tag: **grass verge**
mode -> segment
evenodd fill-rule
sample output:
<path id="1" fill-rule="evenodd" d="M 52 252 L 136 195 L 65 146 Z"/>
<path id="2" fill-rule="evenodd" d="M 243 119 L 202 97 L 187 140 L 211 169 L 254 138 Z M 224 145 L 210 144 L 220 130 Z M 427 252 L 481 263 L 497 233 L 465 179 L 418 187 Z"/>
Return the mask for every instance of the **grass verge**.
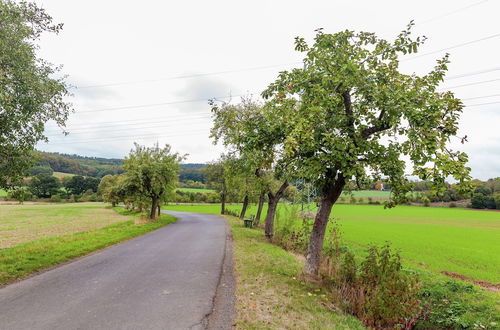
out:
<path id="1" fill-rule="evenodd" d="M 141 222 L 137 225 L 136 222 L 141 216 L 136 213 L 132 213 L 120 208 L 114 208 L 117 212 L 130 218 L 130 220 L 110 225 L 102 228 L 70 234 L 47 238 L 38 239 L 0 250 L 0 286 L 7 284 L 33 273 L 87 254 L 92 252 L 146 233 L 167 225 L 176 221 L 174 217 L 165 214 L 153 222 Z"/>
<path id="2" fill-rule="evenodd" d="M 299 258 L 277 246 L 266 242 L 260 230 L 244 228 L 240 220 L 236 218 L 227 216 L 230 224 L 234 242 L 233 249 L 237 282 L 237 299 L 236 306 L 237 314 L 235 322 L 237 328 L 246 329 L 365 329 L 360 321 L 353 317 L 334 310 L 334 306 L 321 288 L 301 280 L 298 276 L 301 272 L 303 265 Z"/>

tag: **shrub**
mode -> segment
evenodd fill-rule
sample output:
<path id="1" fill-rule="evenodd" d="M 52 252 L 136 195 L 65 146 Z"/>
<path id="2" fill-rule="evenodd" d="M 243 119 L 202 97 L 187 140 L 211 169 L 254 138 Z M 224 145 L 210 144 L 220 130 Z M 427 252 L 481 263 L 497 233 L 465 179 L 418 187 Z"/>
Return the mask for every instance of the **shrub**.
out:
<path id="1" fill-rule="evenodd" d="M 361 196 L 358 200 L 358 203 L 363 204 L 364 202 L 364 200 Z"/>
<path id="2" fill-rule="evenodd" d="M 430 200 L 427 196 L 423 196 L 421 200 L 422 200 L 423 204 L 425 207 L 429 207 L 430 205 Z"/>
<path id="3" fill-rule="evenodd" d="M 95 193 L 90 189 L 88 189 L 79 199 L 79 201 L 84 202 L 93 202 L 97 201 L 97 194 Z"/>
<path id="4" fill-rule="evenodd" d="M 366 198 L 368 199 L 368 204 L 373 204 L 373 198 L 371 197 Z"/>
<path id="5" fill-rule="evenodd" d="M 495 209 L 496 207 L 495 197 L 485 195 L 481 193 L 474 193 L 474 194 L 471 200 L 471 207 L 477 209 Z"/>
<path id="6" fill-rule="evenodd" d="M 368 254 L 359 267 L 357 266 L 353 255 L 349 252 L 345 253 L 342 258 L 337 258 L 338 266 L 329 269 L 337 268 L 337 272 L 330 277 L 330 286 L 335 297 L 340 300 L 340 304 L 345 311 L 355 315 L 368 326 L 378 329 L 383 328 L 411 328 L 419 317 L 422 311 L 418 297 L 418 292 L 420 288 L 420 282 L 416 276 L 403 272 L 399 254 L 391 252 L 390 246 L 386 245 L 380 248 L 373 246 L 368 249 Z"/>
<path id="7" fill-rule="evenodd" d="M 21 204 L 25 201 L 30 201 L 33 197 L 32 193 L 26 188 L 22 187 L 8 192 L 7 199 L 12 199 L 16 200 Z"/>
<path id="8" fill-rule="evenodd" d="M 449 202 L 449 207 L 452 208 L 456 208 L 457 207 L 456 203 L 452 202 L 450 204 Z"/>
<path id="9" fill-rule="evenodd" d="M 50 202 L 53 202 L 58 203 L 62 201 L 62 199 L 60 195 L 58 194 L 54 194 L 56 195 L 52 195 L 50 198 Z"/>
<path id="10" fill-rule="evenodd" d="M 357 201 L 355 197 L 353 196 L 350 197 L 350 202 L 351 204 L 355 204 Z"/>

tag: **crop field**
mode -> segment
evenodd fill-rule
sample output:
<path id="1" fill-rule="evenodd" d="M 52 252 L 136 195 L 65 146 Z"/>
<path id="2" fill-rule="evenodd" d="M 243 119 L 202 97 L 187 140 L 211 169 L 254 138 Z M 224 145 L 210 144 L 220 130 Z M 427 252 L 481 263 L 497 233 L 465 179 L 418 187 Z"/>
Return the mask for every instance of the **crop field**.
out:
<path id="1" fill-rule="evenodd" d="M 177 191 L 188 192 L 192 192 L 196 193 L 197 192 L 202 193 L 207 193 L 216 191 L 211 189 L 197 188 L 177 188 Z"/>
<path id="2" fill-rule="evenodd" d="M 445 271 L 460 274 L 472 279 L 485 281 L 496 284 L 500 284 L 500 212 L 494 211 L 480 211 L 463 209 L 443 208 L 429 208 L 409 206 L 401 206 L 391 209 L 386 209 L 378 205 L 345 205 L 339 204 L 334 207 L 332 214 L 335 223 L 339 226 L 343 242 L 352 249 L 363 249 L 371 244 L 381 245 L 388 241 L 395 248 L 400 250 L 402 256 L 407 262 L 434 272 L 440 272 Z M 196 204 L 194 205 L 172 205 L 163 207 L 171 210 L 218 214 L 221 206 L 217 204 Z M 281 205 L 278 212 L 276 225 L 301 226 L 301 223 L 286 223 L 290 206 Z M 241 206 L 234 204 L 227 207 L 238 211 Z M 254 214 L 256 209 L 254 204 L 246 214 Z"/>

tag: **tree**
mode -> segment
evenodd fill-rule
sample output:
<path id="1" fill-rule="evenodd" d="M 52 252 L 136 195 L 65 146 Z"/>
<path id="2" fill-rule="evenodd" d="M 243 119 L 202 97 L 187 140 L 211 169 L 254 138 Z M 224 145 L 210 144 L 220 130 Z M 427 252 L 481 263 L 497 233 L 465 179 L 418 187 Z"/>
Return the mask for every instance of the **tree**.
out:
<path id="1" fill-rule="evenodd" d="M 392 42 L 380 39 L 374 33 L 346 31 L 328 35 L 318 30 L 313 45 L 309 46 L 303 38 L 296 38 L 295 49 L 305 53 L 304 67 L 280 73 L 278 78 L 262 94 L 268 100 L 267 117 L 285 130 L 282 160 L 295 170 L 289 172 L 294 178 L 305 178 L 316 186 L 320 195 L 319 208 L 315 218 L 307 254 L 304 272 L 310 275 L 318 274 L 325 231 L 332 208 L 349 181 L 353 181 L 361 186 L 366 182 L 383 179 L 391 186 L 392 195 L 386 206 L 391 207 L 406 200 L 406 195 L 412 186 L 407 177 L 407 163 L 411 174 L 432 182 L 432 190 L 443 192 L 445 179 L 450 175 L 458 181 L 460 189 L 469 190 L 469 169 L 466 165 L 467 154 L 447 148 L 448 140 L 457 134 L 459 117 L 464 105 L 450 92 L 439 92 L 438 87 L 447 72 L 448 55 L 438 61 L 434 69 L 424 76 L 403 74 L 399 70 L 400 55 L 416 52 L 425 39 L 411 39 L 411 24 Z M 407 157 L 408 163 L 403 160 L 403 156 Z"/>
<path id="2" fill-rule="evenodd" d="M 101 180 L 98 187 L 97 192 L 100 197 L 106 202 L 111 203 L 113 207 L 120 202 L 122 197 L 119 193 L 119 175 L 105 175 Z"/>
<path id="3" fill-rule="evenodd" d="M 151 206 L 150 219 L 155 219 L 157 210 L 160 205 L 159 203 L 164 199 L 166 194 L 175 190 L 177 183 L 180 163 L 185 157 L 171 151 L 171 147 L 167 145 L 161 149 L 158 144 L 151 148 L 141 146 L 135 143 L 135 149 L 132 149 L 128 157 L 125 158 L 124 163 L 127 178 L 132 185 L 136 187 L 136 194 L 149 200 Z"/>
<path id="4" fill-rule="evenodd" d="M 227 156 L 222 155 L 220 159 L 216 161 L 207 164 L 203 169 L 204 174 L 207 181 L 207 186 L 212 189 L 218 192 L 220 196 L 221 204 L 221 214 L 225 214 L 225 206 L 228 195 L 228 186 L 226 174 L 226 166 Z"/>
<path id="5" fill-rule="evenodd" d="M 40 198 L 48 198 L 58 193 L 61 186 L 60 181 L 57 177 L 52 176 L 45 174 L 41 174 L 32 178 L 30 185 L 30 191 L 35 195 Z"/>
<path id="6" fill-rule="evenodd" d="M 278 203 L 289 184 L 286 178 L 287 167 L 282 161 L 279 168 L 273 168 L 281 154 L 277 152 L 277 146 L 283 143 L 283 128 L 272 121 L 267 120 L 263 106 L 250 98 L 242 98 L 240 103 L 235 105 L 228 103 L 217 104 L 213 99 L 211 103 L 214 124 L 211 130 L 211 136 L 216 144 L 220 139 L 227 148 L 232 156 L 243 158 L 257 178 L 256 186 L 262 187 L 259 196 L 259 204 L 256 221 L 259 222 L 264 200 L 264 193 L 268 195 L 268 206 L 265 223 L 265 234 L 269 239 L 273 237 L 274 220 Z"/>
<path id="7" fill-rule="evenodd" d="M 19 3 L 5 0 L 0 2 L 0 157 L 0 187 L 14 186 L 21 181 L 25 170 L 31 167 L 34 158 L 32 152 L 36 143 L 42 140 L 47 140 L 44 134 L 45 123 L 50 120 L 55 121 L 60 127 L 64 125 L 70 111 L 70 105 L 63 99 L 68 93 L 64 78 L 53 78 L 54 74 L 59 73 L 59 68 L 55 67 L 37 56 L 38 48 L 37 42 L 43 32 L 58 33 L 62 28 L 62 24 L 53 24 L 51 17 L 34 3 L 23 2 Z"/>

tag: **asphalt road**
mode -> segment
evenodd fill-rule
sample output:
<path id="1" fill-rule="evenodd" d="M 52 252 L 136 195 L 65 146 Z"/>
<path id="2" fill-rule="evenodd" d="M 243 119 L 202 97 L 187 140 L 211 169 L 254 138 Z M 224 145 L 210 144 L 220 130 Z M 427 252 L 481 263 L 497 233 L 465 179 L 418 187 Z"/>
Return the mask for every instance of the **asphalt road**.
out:
<path id="1" fill-rule="evenodd" d="M 207 319 L 212 310 L 215 293 L 221 273 L 226 244 L 226 222 L 219 216 L 177 212 L 166 212 L 180 218 L 177 222 L 144 235 L 0 289 L 0 329 L 145 329 L 201 329 L 206 327 Z"/>

